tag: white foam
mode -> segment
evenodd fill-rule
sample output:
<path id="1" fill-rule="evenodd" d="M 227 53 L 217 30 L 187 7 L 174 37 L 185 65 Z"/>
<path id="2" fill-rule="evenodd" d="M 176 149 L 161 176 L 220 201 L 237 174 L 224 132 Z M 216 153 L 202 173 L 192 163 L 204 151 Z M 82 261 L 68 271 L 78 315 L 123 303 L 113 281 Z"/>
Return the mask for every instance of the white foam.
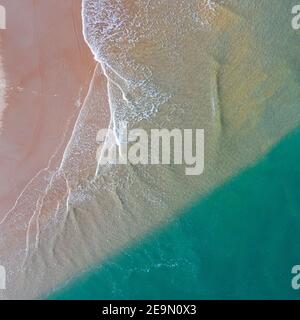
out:
<path id="1" fill-rule="evenodd" d="M 137 0 L 128 3 L 124 0 L 83 0 L 82 5 L 83 32 L 85 40 L 92 52 L 95 58 L 101 65 L 108 82 L 108 95 L 113 128 L 118 136 L 118 124 L 124 122 L 130 126 L 142 120 L 149 119 L 171 101 L 176 93 L 171 78 L 168 83 L 156 79 L 164 77 L 162 69 L 158 73 L 156 69 L 158 65 L 164 66 L 164 61 L 145 61 L 158 50 L 165 53 L 165 58 L 170 61 L 171 70 L 166 69 L 166 73 L 173 72 L 174 67 L 177 63 L 176 56 L 184 56 L 183 39 L 190 33 L 210 27 L 210 23 L 215 11 L 216 5 L 222 1 L 208 0 L 158 0 L 153 1 L 147 0 Z M 144 44 L 148 48 L 149 56 L 143 59 Z"/>

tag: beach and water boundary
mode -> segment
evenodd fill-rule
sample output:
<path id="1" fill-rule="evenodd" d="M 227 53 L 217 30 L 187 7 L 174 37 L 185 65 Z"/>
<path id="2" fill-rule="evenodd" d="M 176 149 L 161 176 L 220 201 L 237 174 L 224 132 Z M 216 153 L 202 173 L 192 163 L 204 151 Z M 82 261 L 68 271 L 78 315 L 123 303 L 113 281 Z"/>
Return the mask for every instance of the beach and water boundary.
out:
<path id="1" fill-rule="evenodd" d="M 300 243 L 297 238 L 300 232 L 299 199 L 300 167 L 300 126 L 279 144 L 260 161 L 193 206 L 170 224 L 158 230 L 101 265 L 85 273 L 48 297 L 50 299 L 231 299 L 299 299 L 300 292 L 292 289 L 291 284 L 292 275 L 291 270 L 292 266 L 300 263 Z"/>
<path id="2" fill-rule="evenodd" d="M 177 61 L 168 59 L 174 56 L 174 43 L 169 40 L 166 57 L 162 55 L 159 29 L 149 43 L 142 37 L 134 49 L 126 46 L 126 36 L 124 47 L 115 47 L 118 39 L 94 39 L 96 46 L 103 45 L 99 58 L 105 68 L 103 75 L 97 68 L 91 86 L 91 90 L 67 149 L 61 166 L 51 179 L 44 194 L 38 196 L 37 204 L 32 200 L 20 204 L 3 226 L 4 232 L 23 250 L 24 245 L 26 255 L 19 265 L 13 254 L 11 244 L 7 240 L 3 247 L 11 263 L 9 280 L 15 271 L 16 283 L 9 282 L 7 297 L 39 297 L 77 276 L 84 270 L 98 263 L 99 279 L 92 278 L 94 289 L 88 287 L 86 291 L 90 296 L 107 298 L 111 295 L 142 297 L 147 294 L 187 296 L 193 294 L 205 298 L 218 294 L 223 298 L 244 293 L 242 286 L 248 273 L 253 282 L 247 280 L 245 286 L 259 288 L 259 281 L 276 286 L 277 281 L 263 265 L 268 252 L 284 260 L 278 241 L 272 247 L 260 245 L 266 241 L 273 241 L 273 214 L 278 218 L 290 211 L 286 207 L 289 200 L 285 187 L 278 190 L 278 195 L 268 192 L 257 206 L 249 205 L 245 199 L 251 199 L 258 181 L 264 180 L 262 190 L 272 188 L 275 180 L 262 178 L 273 168 L 273 162 L 259 175 L 217 200 L 213 196 L 227 187 L 218 187 L 232 176 L 239 174 L 239 170 L 255 163 L 284 136 L 299 124 L 299 85 L 297 67 L 299 47 L 295 46 L 297 34 L 291 27 L 290 7 L 278 5 L 273 16 L 281 19 L 268 20 L 269 6 L 258 3 L 245 8 L 223 6 L 214 26 L 215 34 L 199 26 L 194 30 L 194 15 L 182 8 L 193 24 L 187 26 L 187 34 L 192 26 L 193 38 L 183 37 L 188 43 L 181 43 Z M 182 178 L 182 172 L 169 166 L 140 168 L 128 166 L 94 174 L 96 135 L 101 120 L 109 115 L 105 99 L 107 91 L 111 93 L 108 98 L 118 134 L 120 121 L 130 115 L 133 125 L 142 117 L 144 127 L 191 125 L 208 128 L 209 147 L 204 180 L 195 178 L 192 182 Z M 151 66 L 165 92 L 175 91 L 173 100 L 167 101 L 171 95 L 162 94 L 162 110 L 147 108 L 158 104 L 154 82 L 148 87 L 143 85 L 151 80 L 144 68 L 135 70 L 136 65 L 117 65 L 115 61 L 130 62 L 132 58 Z M 178 219 L 175 214 L 201 193 L 205 198 Z M 275 197 L 282 200 L 283 206 L 280 214 L 269 204 Z M 283 284 L 291 289 L 291 268 L 299 261 L 292 261 Z M 129 60 L 108 54 L 109 48 L 120 53 L 129 52 Z M 277 236 L 283 241 L 287 238 L 281 219 Z M 262 12 L 262 17 L 246 20 L 242 17 L 255 17 L 251 13 Z M 131 36 L 136 35 L 130 25 L 131 19 L 125 19 Z M 169 37 L 172 41 L 176 27 L 171 24 Z M 201 31 L 212 36 L 211 41 L 203 42 L 208 37 L 201 37 Z M 277 176 L 282 167 L 280 162 L 272 175 Z M 186 57 L 186 48 L 190 48 L 188 57 L 189 63 L 182 63 Z M 213 23 L 214 11 L 209 11 L 208 19 Z M 111 255 L 121 252 L 125 245 L 124 253 L 112 259 Z M 273 29 L 284 33 L 285 42 Z M 111 90 L 106 90 L 104 75 L 107 79 Z M 230 35 L 232 46 L 223 45 L 229 41 L 226 35 Z M 91 14 L 98 16 L 99 10 L 91 10 Z M 25 237 L 17 231 L 23 226 Z M 162 293 L 156 289 L 165 283 Z M 111 13 L 123 11 L 116 7 Z M 211 50 L 216 54 L 211 60 Z M 207 191 L 214 193 L 207 198 Z M 283 153 L 281 161 L 287 161 Z M 215 199 L 207 209 L 207 203 Z M 175 232 L 168 234 L 169 227 Z M 245 265 L 251 270 L 251 277 Z M 165 27 L 163 18 L 161 28 Z M 98 26 L 94 22 L 90 27 Z M 27 261 L 27 268 L 22 268 Z"/>

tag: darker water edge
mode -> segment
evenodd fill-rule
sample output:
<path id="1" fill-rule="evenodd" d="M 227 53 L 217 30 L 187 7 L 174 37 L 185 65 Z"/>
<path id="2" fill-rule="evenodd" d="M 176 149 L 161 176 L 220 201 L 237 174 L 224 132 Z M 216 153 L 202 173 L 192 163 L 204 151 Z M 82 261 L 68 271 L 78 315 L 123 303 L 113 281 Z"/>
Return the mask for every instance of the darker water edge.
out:
<path id="1" fill-rule="evenodd" d="M 300 299 L 300 291 L 293 290 L 291 286 L 291 269 L 293 265 L 300 264 L 300 127 L 280 143 L 275 148 L 253 167 L 249 168 L 188 210 L 171 223 L 122 252 L 102 265 L 80 276 L 69 283 L 66 287 L 51 294 L 47 299 L 222 299 Z"/>

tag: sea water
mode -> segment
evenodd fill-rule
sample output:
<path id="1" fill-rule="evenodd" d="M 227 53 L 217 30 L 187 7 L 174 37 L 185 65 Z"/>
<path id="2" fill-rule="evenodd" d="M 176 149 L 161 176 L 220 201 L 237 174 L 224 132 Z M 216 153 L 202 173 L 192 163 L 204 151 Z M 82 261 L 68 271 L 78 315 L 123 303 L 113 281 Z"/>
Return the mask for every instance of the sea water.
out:
<path id="1" fill-rule="evenodd" d="M 208 27 L 216 19 L 219 36 L 210 38 L 206 44 L 204 37 L 200 48 L 187 40 L 186 51 L 178 44 L 174 45 L 174 59 L 159 61 L 172 46 L 167 42 L 165 51 L 150 51 L 158 57 L 157 66 L 153 63 L 153 68 L 161 78 L 168 76 L 155 68 L 163 61 L 165 70 L 172 69 L 172 61 L 177 63 L 177 70 L 163 84 L 165 90 L 179 87 L 175 101 L 185 103 L 198 125 L 204 124 L 211 139 L 207 144 L 209 148 L 212 144 L 219 159 L 212 167 L 222 174 L 222 170 L 236 172 L 241 163 L 256 161 L 256 165 L 248 169 L 194 204 L 171 223 L 123 250 L 117 255 L 103 263 L 51 297 L 59 299 L 70 298 L 126 298 L 218 298 L 222 299 L 241 298 L 297 298 L 299 294 L 291 287 L 292 267 L 299 263 L 299 245 L 297 240 L 300 228 L 298 186 L 300 181 L 298 164 L 299 156 L 300 133 L 299 129 L 274 148 L 277 139 L 282 137 L 286 124 L 293 128 L 291 118 L 299 119 L 299 109 L 295 97 L 299 95 L 299 70 L 297 36 L 291 28 L 291 15 L 292 1 L 267 3 L 253 2 L 220 1 L 222 8 L 218 16 L 214 10 L 210 11 Z M 112 36 L 134 36 L 125 32 L 128 26 L 124 24 L 123 35 L 113 32 L 100 35 L 108 37 L 102 47 L 93 46 L 99 39 L 98 33 L 89 36 L 96 58 L 103 62 L 104 69 L 112 61 L 114 65 L 107 78 L 112 77 L 116 66 L 126 74 L 130 68 L 118 65 L 107 53 Z M 202 107 L 197 109 L 197 98 L 189 99 L 188 92 L 196 93 L 199 82 L 199 92 L 209 91 L 216 104 L 212 103 L 207 110 L 207 98 L 204 94 L 198 97 Z M 171 23 L 177 20 L 174 13 L 167 20 L 171 26 L 167 39 L 188 38 L 186 34 L 179 34 Z M 114 113 L 117 122 L 136 112 L 132 107 L 129 113 L 122 111 Z M 194 77 L 193 70 L 188 68 L 189 64 L 202 67 L 201 77 Z M 132 75 L 130 85 L 140 82 L 138 78 L 144 72 L 139 69 Z M 266 151 L 273 145 L 272 151 L 260 161 L 254 156 Z M 207 28 L 204 17 L 198 16 L 201 25 L 199 33 Z M 172 94 L 164 96 L 163 104 L 171 103 L 173 98 Z M 180 64 L 180 57 L 185 54 L 191 59 Z M 188 25 L 182 32 L 198 33 Z M 187 73 L 192 81 L 175 76 Z M 216 71 L 216 82 L 210 78 L 212 69 Z M 182 9 L 185 1 L 176 1 L 176 5 Z M 121 43 L 116 50 L 122 52 L 124 43 L 120 39 Z M 180 120 L 187 123 L 194 123 L 183 116 Z M 211 80 L 213 84 L 210 92 L 206 86 Z M 141 87 L 147 98 L 148 87 Z M 202 59 L 209 61 L 207 70 Z M 161 1 L 160 5 L 168 5 L 169 1 Z M 139 51 L 139 42 L 132 46 Z M 144 61 L 143 56 L 139 54 L 136 58 Z M 122 89 L 127 87 L 118 79 Z M 178 124 L 178 119 L 173 118 L 173 123 Z M 221 73 L 217 65 L 223 65 Z M 115 107 L 124 110 L 116 102 Z M 213 58 L 206 56 L 211 51 Z M 194 16 L 189 17 L 195 24 Z M 109 13 L 119 14 L 117 10 Z M 278 15 L 278 19 L 273 19 L 274 15 Z M 129 31 L 136 27 L 131 25 Z M 117 22 L 114 27 L 119 28 Z"/>

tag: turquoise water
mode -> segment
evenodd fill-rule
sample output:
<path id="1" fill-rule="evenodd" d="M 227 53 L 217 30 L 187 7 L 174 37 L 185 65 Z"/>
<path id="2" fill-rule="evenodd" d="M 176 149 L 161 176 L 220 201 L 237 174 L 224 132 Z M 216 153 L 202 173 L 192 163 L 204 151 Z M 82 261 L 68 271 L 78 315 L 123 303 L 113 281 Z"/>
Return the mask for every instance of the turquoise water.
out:
<path id="1" fill-rule="evenodd" d="M 291 269 L 293 265 L 300 264 L 300 128 L 281 143 L 254 167 L 250 168 L 217 190 L 205 199 L 196 204 L 172 223 L 148 237 L 136 245 L 119 254 L 105 264 L 81 276 L 66 287 L 50 296 L 51 299 L 200 299 L 244 299 L 287 298 L 296 299 L 300 298 L 300 290 L 296 291 L 291 288 Z"/>

